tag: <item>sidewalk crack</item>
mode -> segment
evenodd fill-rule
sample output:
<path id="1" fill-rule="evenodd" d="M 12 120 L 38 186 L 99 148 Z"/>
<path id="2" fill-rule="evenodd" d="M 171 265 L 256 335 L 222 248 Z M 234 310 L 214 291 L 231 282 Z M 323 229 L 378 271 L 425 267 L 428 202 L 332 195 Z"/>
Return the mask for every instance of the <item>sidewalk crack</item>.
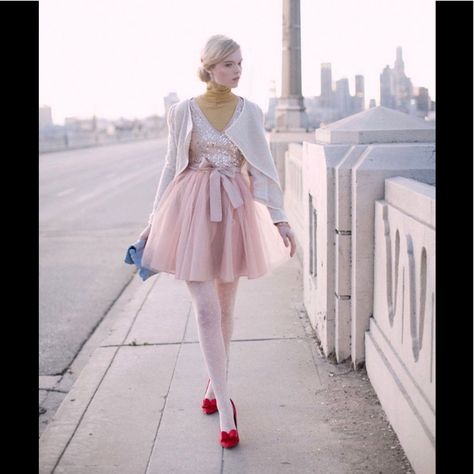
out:
<path id="1" fill-rule="evenodd" d="M 194 344 L 199 344 L 198 340 L 193 341 L 183 341 L 161 342 L 150 343 L 148 342 L 138 343 L 135 341 L 125 344 L 115 344 L 101 345 L 100 348 L 121 347 L 131 347 L 154 346 L 171 345 Z M 307 336 L 290 336 L 288 337 L 270 337 L 238 339 L 232 339 L 232 342 L 250 342 L 267 341 L 290 340 L 302 340 L 307 338 Z"/>
<path id="2" fill-rule="evenodd" d="M 158 423 L 153 441 L 151 450 L 146 465 L 144 474 L 148 473 L 150 465 L 154 450 L 155 450 L 156 442 L 162 419 L 166 408 L 168 397 L 170 390 L 174 377 L 180 354 L 182 346 L 185 342 L 184 340 L 189 322 L 190 318 L 191 310 L 192 307 L 190 303 L 183 332 L 181 343 L 164 343 L 165 344 L 179 344 L 179 348 L 176 357 L 175 362 L 166 394 L 164 397 L 164 403 L 163 407 L 160 412 Z M 153 344 L 156 345 L 162 345 L 163 343 Z"/>
<path id="3" fill-rule="evenodd" d="M 61 393 L 65 394 L 69 393 L 68 391 L 60 390 L 52 388 L 40 388 L 38 390 L 40 391 L 53 392 Z"/>

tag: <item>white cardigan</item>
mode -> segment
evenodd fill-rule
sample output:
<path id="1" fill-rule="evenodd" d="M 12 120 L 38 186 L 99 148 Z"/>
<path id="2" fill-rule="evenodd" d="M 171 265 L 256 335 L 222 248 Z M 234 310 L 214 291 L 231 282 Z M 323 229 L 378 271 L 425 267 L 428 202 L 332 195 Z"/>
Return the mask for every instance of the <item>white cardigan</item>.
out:
<path id="1" fill-rule="evenodd" d="M 243 98 L 244 102 L 242 111 L 231 125 L 224 132 L 227 136 L 240 150 L 245 158 L 252 191 L 253 198 L 267 206 L 272 220 L 274 223 L 288 220 L 284 210 L 284 200 L 277 170 L 265 137 L 264 120 L 264 114 L 257 104 Z M 165 190 L 172 179 L 186 169 L 188 165 L 192 126 L 192 121 L 190 109 L 190 99 L 186 99 L 172 105 L 169 109 L 167 120 L 169 132 L 168 136 L 167 153 L 155 197 L 152 211 L 149 223 Z"/>

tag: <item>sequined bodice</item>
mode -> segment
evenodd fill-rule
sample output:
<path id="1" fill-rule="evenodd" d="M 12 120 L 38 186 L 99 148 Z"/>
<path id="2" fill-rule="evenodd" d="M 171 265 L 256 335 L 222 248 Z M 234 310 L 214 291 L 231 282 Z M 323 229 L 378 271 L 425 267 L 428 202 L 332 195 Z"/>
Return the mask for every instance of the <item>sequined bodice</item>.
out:
<path id="1" fill-rule="evenodd" d="M 199 108 L 194 99 L 190 101 L 193 126 L 189 154 L 189 166 L 194 167 L 208 166 L 210 165 L 221 168 L 241 167 L 244 163 L 245 159 L 238 147 L 234 144 L 224 132 L 237 118 L 241 111 L 243 106 L 243 100 L 241 97 L 229 122 L 223 131 L 218 130 L 212 126 Z"/>

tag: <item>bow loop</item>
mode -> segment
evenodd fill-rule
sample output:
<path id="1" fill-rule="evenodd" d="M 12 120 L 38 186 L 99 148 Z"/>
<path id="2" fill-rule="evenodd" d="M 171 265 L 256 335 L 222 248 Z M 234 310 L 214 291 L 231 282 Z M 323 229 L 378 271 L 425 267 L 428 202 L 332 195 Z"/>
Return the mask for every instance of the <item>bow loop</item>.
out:
<path id="1" fill-rule="evenodd" d="M 215 167 L 210 174 L 210 217 L 211 221 L 216 222 L 222 221 L 222 209 L 221 180 L 224 189 L 233 207 L 236 208 L 243 205 L 243 200 L 240 192 L 238 188 L 229 178 L 235 176 L 235 170 L 228 168 L 219 168 Z"/>

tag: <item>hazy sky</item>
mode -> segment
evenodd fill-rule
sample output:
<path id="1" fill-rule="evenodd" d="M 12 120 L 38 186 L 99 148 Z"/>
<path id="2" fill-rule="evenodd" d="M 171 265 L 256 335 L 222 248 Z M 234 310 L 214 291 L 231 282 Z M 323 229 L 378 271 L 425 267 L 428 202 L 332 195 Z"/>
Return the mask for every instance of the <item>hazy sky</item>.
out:
<path id="1" fill-rule="evenodd" d="M 281 90 L 282 0 L 40 0 L 39 5 L 40 16 L 39 57 L 39 91 L 40 105 L 51 105 L 54 123 L 62 124 L 66 116 L 88 117 L 95 113 L 99 117 L 114 119 L 119 117 L 140 118 L 164 112 L 163 97 L 173 91 L 182 99 L 203 93 L 206 85 L 197 78 L 196 72 L 200 62 L 200 52 L 207 38 L 214 34 L 225 34 L 240 43 L 243 60 L 242 78 L 233 92 L 257 103 L 266 111 L 273 81 L 278 96 Z M 331 62 L 333 82 L 343 77 L 348 77 L 351 96 L 355 91 L 355 74 L 363 74 L 365 81 L 366 107 L 372 97 L 379 106 L 379 76 L 386 64 L 393 68 L 397 45 L 402 47 L 406 73 L 414 85 L 427 87 L 432 100 L 435 100 L 435 0 L 300 0 L 301 10 L 302 86 L 304 97 L 320 95 L 320 67 L 322 62 Z"/>

